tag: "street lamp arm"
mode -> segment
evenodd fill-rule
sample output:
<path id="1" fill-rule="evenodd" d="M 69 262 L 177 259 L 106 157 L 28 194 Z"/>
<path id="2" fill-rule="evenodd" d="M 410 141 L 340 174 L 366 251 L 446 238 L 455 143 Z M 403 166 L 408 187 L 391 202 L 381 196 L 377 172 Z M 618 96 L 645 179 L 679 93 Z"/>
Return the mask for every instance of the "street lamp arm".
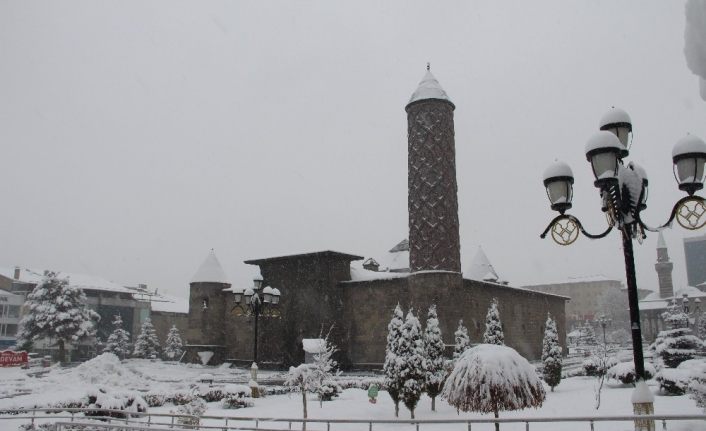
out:
<path id="1" fill-rule="evenodd" d="M 591 239 L 599 239 L 608 235 L 612 230 L 614 226 L 608 226 L 604 232 L 597 234 L 593 234 L 585 230 L 579 219 L 572 215 L 568 214 L 561 214 L 553 219 L 541 235 L 540 238 L 544 239 L 550 231 L 554 241 L 561 245 L 568 245 L 574 242 L 578 236 L 578 232 Z"/>
<path id="2" fill-rule="evenodd" d="M 691 196 L 687 196 L 679 200 L 674 206 L 667 222 L 660 226 L 655 228 L 649 226 L 644 223 L 641 218 L 641 211 L 637 215 L 637 221 L 642 228 L 648 231 L 654 232 L 658 232 L 666 228 L 671 226 L 675 219 L 679 225 L 689 230 L 698 230 L 706 224 L 706 201 L 701 197 L 696 194 Z"/>

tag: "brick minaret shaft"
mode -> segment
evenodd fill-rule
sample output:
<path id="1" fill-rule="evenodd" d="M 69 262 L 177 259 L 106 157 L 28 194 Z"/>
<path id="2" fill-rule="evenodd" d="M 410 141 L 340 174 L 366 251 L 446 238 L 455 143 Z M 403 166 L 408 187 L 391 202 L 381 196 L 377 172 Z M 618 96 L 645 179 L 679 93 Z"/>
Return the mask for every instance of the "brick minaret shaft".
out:
<path id="1" fill-rule="evenodd" d="M 673 263 L 670 261 L 667 247 L 661 232 L 660 231 L 657 247 L 657 263 L 655 264 L 655 268 L 658 275 L 659 290 L 660 298 L 670 298 L 674 296 L 673 282 L 672 277 Z"/>
<path id="2" fill-rule="evenodd" d="M 410 272 L 433 270 L 461 271 L 456 171 L 455 160 L 454 111 L 455 107 L 432 74 L 428 71 L 406 107 L 408 121 L 408 194 Z"/>

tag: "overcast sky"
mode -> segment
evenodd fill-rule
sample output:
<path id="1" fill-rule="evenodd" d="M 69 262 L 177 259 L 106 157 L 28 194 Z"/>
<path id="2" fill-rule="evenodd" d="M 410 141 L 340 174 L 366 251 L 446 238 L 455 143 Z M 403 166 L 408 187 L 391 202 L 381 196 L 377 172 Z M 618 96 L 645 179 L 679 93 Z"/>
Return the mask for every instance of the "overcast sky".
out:
<path id="1" fill-rule="evenodd" d="M 684 58 L 684 5 L 682 1 L 460 1 L 454 2 L 366 1 L 344 2 L 88 1 L 32 2 L 0 0 L 0 267 L 47 268 L 98 275 L 123 284 L 141 283 L 182 296 L 188 295 L 188 282 L 212 247 L 235 285 L 249 284 L 255 268 L 241 262 L 246 259 L 327 249 L 380 258 L 407 234 L 407 138 L 405 105 L 425 72 L 426 61 L 456 106 L 455 122 L 462 258 L 465 269 L 480 244 L 501 276 L 517 286 L 599 274 L 625 280 L 619 234 L 595 242 L 582 237 L 568 248 L 538 237 L 555 214 L 549 209 L 541 179 L 543 169 L 557 157 L 571 164 L 576 178 L 574 213 L 594 232 L 606 227 L 583 148 L 603 113 L 614 104 L 630 112 L 635 132 L 630 159 L 645 166 L 651 182 L 646 220 L 654 226 L 665 221 L 673 204 L 682 196 L 672 176 L 671 147 L 688 132 L 706 138 L 706 105 Z M 636 249 L 639 287 L 656 289 L 656 234 Z M 675 286 L 686 284 L 682 237 L 700 235 L 677 228 L 664 233 L 674 262 Z"/>

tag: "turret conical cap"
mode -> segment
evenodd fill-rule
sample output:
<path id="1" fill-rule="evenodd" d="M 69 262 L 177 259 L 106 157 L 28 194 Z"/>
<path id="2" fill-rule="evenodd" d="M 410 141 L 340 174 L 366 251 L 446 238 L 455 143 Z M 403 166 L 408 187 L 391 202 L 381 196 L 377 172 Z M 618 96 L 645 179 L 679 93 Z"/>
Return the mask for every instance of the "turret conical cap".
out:
<path id="1" fill-rule="evenodd" d="M 435 99 L 444 100 L 452 103 L 446 92 L 444 90 L 440 85 L 438 81 L 428 69 L 417 89 L 413 93 L 408 104 L 410 104 L 417 101 L 429 99 Z"/>
<path id="2" fill-rule="evenodd" d="M 190 283 L 217 283 L 230 284 L 230 282 L 222 268 L 222 267 L 215 255 L 215 253 L 212 249 L 193 277 Z"/>

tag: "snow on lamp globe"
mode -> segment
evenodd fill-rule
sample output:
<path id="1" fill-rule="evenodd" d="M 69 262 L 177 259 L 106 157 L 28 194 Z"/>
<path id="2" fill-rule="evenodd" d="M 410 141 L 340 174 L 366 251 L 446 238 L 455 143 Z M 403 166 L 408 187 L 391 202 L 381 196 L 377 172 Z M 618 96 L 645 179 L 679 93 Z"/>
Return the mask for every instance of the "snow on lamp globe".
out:
<path id="1" fill-rule="evenodd" d="M 594 134 L 587 142 L 585 148 L 586 158 L 591 164 L 596 181 L 594 183 L 597 188 L 604 188 L 617 181 L 619 163 L 625 148 L 615 134 L 608 131 L 601 131 Z"/>
<path id="2" fill-rule="evenodd" d="M 268 303 L 272 302 L 273 294 L 273 288 L 269 286 L 266 286 L 263 290 L 262 292 L 263 296 L 263 302 Z"/>
<path id="3" fill-rule="evenodd" d="M 561 161 L 556 161 L 545 170 L 543 176 L 544 184 L 546 188 L 546 192 L 550 202 L 552 210 L 558 211 L 562 214 L 572 207 L 573 187 L 574 179 L 573 174 L 569 165 Z"/>
<path id="4" fill-rule="evenodd" d="M 674 174 L 681 190 L 685 191 L 691 196 L 697 191 L 703 188 L 704 172 L 704 163 L 706 163 L 706 143 L 701 139 L 693 135 L 687 135 L 676 143 L 672 151 L 672 155 L 674 166 Z"/>
<path id="5" fill-rule="evenodd" d="M 623 147 L 620 158 L 626 157 L 628 154 L 628 144 L 629 136 L 632 131 L 632 124 L 631 119 L 627 112 L 619 108 L 613 107 L 601 117 L 599 124 L 599 129 L 602 131 L 608 131 L 614 134 L 619 140 Z"/>

